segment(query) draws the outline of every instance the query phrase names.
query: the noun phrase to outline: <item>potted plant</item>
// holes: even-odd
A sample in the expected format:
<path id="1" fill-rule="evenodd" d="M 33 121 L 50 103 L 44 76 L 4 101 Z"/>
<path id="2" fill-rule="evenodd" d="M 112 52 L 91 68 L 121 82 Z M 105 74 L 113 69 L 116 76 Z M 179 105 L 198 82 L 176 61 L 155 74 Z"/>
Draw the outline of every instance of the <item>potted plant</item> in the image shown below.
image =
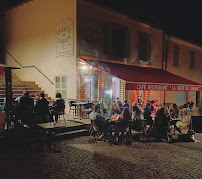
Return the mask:
<path id="1" fill-rule="evenodd" d="M 105 97 L 103 100 L 105 110 L 106 108 L 106 113 L 108 113 L 111 108 L 112 104 L 113 104 L 113 100 L 109 97 Z"/>
<path id="2" fill-rule="evenodd" d="M 201 98 L 198 104 L 198 111 L 199 115 L 202 115 L 202 98 Z"/>

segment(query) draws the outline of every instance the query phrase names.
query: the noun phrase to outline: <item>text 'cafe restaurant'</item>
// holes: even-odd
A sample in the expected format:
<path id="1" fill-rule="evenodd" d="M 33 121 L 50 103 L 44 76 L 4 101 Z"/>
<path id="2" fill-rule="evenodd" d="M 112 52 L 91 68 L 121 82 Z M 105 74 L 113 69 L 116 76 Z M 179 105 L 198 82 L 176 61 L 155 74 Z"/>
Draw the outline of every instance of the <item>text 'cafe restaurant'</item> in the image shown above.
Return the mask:
<path id="1" fill-rule="evenodd" d="M 109 83 L 106 79 L 98 83 L 103 83 L 102 85 L 97 85 L 97 91 L 103 91 L 103 95 L 100 95 L 97 99 L 104 97 L 104 91 L 111 91 L 111 95 L 114 100 L 118 96 L 121 100 L 128 99 L 130 106 L 134 102 L 136 102 L 139 95 L 143 101 L 150 100 L 158 100 L 158 103 L 165 104 L 175 103 L 181 106 L 191 100 L 196 104 L 200 98 L 200 91 L 202 91 L 202 85 L 198 83 L 184 78 L 176 75 L 167 71 L 160 69 L 148 67 L 143 67 L 104 61 L 91 60 L 87 59 L 82 59 L 82 63 L 86 63 L 86 65 L 91 67 L 89 72 L 85 72 L 81 74 L 87 75 L 87 73 L 95 74 L 94 71 L 100 71 L 99 75 L 111 76 L 111 85 L 105 85 L 104 83 Z M 117 89 L 117 84 L 121 89 Z M 104 88 L 105 89 L 99 89 Z"/>

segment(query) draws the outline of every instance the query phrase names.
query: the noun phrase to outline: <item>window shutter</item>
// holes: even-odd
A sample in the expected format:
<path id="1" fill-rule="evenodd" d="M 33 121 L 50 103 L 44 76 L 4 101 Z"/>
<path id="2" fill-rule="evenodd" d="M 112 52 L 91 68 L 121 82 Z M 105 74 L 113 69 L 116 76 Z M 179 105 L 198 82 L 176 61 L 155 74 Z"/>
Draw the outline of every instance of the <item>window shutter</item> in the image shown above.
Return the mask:
<path id="1" fill-rule="evenodd" d="M 125 30 L 125 39 L 124 52 L 124 56 L 125 58 L 129 58 L 130 56 L 130 32 L 127 30 Z"/>
<path id="2" fill-rule="evenodd" d="M 67 76 L 65 75 L 56 75 L 55 78 L 55 94 L 57 93 L 61 93 L 63 99 L 66 99 L 67 97 Z"/>
<path id="3" fill-rule="evenodd" d="M 104 54 L 108 55 L 112 55 L 112 28 L 109 24 L 105 24 L 104 27 Z"/>
<path id="4" fill-rule="evenodd" d="M 174 45 L 173 52 L 173 66 L 179 66 L 179 47 L 175 46 Z"/>

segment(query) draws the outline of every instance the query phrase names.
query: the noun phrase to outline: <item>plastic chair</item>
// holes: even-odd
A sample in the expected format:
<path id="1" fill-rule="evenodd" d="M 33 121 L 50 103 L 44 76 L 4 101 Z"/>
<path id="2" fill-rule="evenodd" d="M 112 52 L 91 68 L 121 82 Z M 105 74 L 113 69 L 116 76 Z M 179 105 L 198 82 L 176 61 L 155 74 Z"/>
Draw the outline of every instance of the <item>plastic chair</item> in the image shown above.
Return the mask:
<path id="1" fill-rule="evenodd" d="M 64 116 L 65 112 L 64 113 L 65 109 L 65 105 L 64 100 L 56 100 L 56 106 L 54 106 L 52 114 L 56 116 L 55 117 L 56 123 L 58 119 L 59 121 L 61 114 L 63 117 L 66 125 L 65 114 Z"/>
<path id="2" fill-rule="evenodd" d="M 83 117 L 88 118 L 90 113 L 94 110 L 93 109 L 94 104 L 93 103 L 89 103 L 85 105 L 84 108 L 83 110 L 82 108 L 82 116 L 85 116 Z"/>
<path id="3" fill-rule="evenodd" d="M 97 144 L 98 139 L 101 139 L 104 134 L 104 132 L 102 130 L 102 123 L 100 122 L 96 122 L 92 120 L 91 121 L 91 125 L 89 131 L 89 143 L 91 143 L 96 142 Z"/>
<path id="4" fill-rule="evenodd" d="M 126 123 L 125 121 L 121 121 L 117 123 L 116 122 L 115 132 L 118 136 L 120 132 L 121 134 L 121 143 L 123 146 L 124 142 L 124 138 L 125 140 L 127 135 L 128 135 L 130 142 L 131 145 L 132 143 L 132 137 L 130 125 L 130 122 Z M 126 132 L 126 136 L 125 134 Z"/>
<path id="5" fill-rule="evenodd" d="M 140 139 L 140 133 L 141 133 L 145 134 L 146 132 L 146 119 L 142 120 L 139 120 L 133 121 L 130 127 L 131 129 L 137 131 L 138 135 L 139 140 L 138 138 L 139 141 Z"/>
<path id="6" fill-rule="evenodd" d="M 69 101 L 69 116 L 72 110 L 73 114 L 73 119 L 76 115 L 77 107 L 77 105 L 72 104 L 77 102 L 75 101 Z"/>

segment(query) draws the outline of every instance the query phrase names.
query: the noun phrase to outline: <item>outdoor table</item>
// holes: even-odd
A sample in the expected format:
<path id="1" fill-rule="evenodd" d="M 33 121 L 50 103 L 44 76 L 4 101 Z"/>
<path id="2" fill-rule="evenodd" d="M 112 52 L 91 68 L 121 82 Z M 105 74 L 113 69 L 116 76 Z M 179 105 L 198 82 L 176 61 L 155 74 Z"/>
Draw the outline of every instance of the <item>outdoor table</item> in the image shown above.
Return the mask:
<path id="1" fill-rule="evenodd" d="M 56 152 L 55 147 L 55 142 L 54 138 L 55 134 L 55 131 L 58 129 L 66 128 L 67 127 L 63 124 L 52 122 L 48 122 L 50 123 L 45 123 L 37 124 L 35 125 L 39 128 L 43 135 L 43 155 L 45 156 L 47 154 L 46 149 L 50 144 L 51 148 L 53 143 L 53 152 Z"/>
<path id="2" fill-rule="evenodd" d="M 89 104 L 89 102 L 75 102 L 77 103 L 72 103 L 73 105 L 77 105 L 79 108 L 79 116 L 81 120 L 83 118 L 82 113 L 81 105 L 82 106 Z"/>

